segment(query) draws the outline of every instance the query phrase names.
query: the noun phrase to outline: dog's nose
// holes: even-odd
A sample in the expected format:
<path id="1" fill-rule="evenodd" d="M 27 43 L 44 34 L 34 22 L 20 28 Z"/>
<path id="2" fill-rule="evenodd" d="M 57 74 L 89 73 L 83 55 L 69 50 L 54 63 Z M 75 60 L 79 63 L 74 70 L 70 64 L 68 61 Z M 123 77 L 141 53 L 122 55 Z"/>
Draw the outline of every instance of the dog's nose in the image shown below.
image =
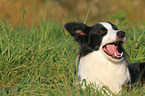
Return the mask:
<path id="1" fill-rule="evenodd" d="M 125 32 L 123 31 L 119 31 L 118 30 L 117 35 L 119 38 L 124 38 L 125 36 Z"/>

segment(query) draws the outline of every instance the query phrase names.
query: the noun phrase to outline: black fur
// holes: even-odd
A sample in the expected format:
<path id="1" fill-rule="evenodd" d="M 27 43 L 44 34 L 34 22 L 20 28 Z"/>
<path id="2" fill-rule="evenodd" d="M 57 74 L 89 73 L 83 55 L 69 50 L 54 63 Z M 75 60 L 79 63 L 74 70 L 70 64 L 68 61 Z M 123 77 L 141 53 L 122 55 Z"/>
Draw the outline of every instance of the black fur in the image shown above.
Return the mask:
<path id="1" fill-rule="evenodd" d="M 137 82 L 142 84 L 145 83 L 145 63 L 134 63 L 132 64 L 128 64 L 128 66 L 131 78 L 131 84 L 133 84 L 137 83 Z"/>

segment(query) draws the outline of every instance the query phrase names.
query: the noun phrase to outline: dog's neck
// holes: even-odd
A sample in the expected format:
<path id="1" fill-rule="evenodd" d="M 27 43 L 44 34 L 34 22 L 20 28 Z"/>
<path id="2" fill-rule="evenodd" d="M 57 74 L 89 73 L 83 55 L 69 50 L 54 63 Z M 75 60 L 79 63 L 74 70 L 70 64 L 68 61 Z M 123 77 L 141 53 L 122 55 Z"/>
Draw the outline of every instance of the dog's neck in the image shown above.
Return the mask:
<path id="1" fill-rule="evenodd" d="M 104 85 L 109 87 L 110 89 L 113 93 L 116 92 L 114 93 L 121 91 L 121 87 L 125 82 L 130 80 L 130 77 L 128 69 L 125 63 L 126 63 L 125 60 L 123 60 L 119 62 L 113 62 L 109 60 L 106 58 L 105 57 L 102 53 L 103 52 L 97 51 L 93 51 L 95 52 L 90 53 L 87 55 L 80 58 L 79 66 L 79 70 L 78 74 L 81 80 L 85 79 L 89 82 L 86 83 L 92 82 L 104 86 Z"/>

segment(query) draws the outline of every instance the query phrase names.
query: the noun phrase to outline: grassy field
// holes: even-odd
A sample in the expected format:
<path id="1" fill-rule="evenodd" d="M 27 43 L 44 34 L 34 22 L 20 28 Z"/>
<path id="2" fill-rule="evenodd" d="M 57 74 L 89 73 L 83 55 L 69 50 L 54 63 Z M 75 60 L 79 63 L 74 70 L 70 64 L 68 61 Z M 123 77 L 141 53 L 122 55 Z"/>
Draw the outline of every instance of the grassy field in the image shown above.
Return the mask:
<path id="1" fill-rule="evenodd" d="M 12 28 L 14 27 L 6 26 L 1 21 L 0 26 L 0 96 L 13 96 L 11 95 L 18 96 L 44 95 L 49 96 L 80 96 L 78 95 L 87 96 L 96 96 L 102 94 L 98 91 L 96 94 L 94 89 L 88 87 L 85 91 L 81 90 L 77 84 L 76 86 L 75 77 L 75 59 L 77 55 L 78 49 L 78 45 L 74 41 L 72 37 L 65 31 L 62 24 L 59 22 L 52 21 L 54 22 L 49 22 L 44 24 L 40 24 L 38 28 L 33 27 L 28 30 L 23 26 L 16 29 Z M 122 25 L 117 24 L 120 28 L 126 32 L 127 36 L 127 40 L 124 46 L 127 52 L 130 57 L 130 62 L 141 62 L 145 61 L 145 41 L 144 34 L 145 30 L 141 27 L 132 27 L 126 24 Z M 126 96 L 143 96 L 145 93 L 145 87 L 141 88 L 134 88 L 131 92 L 126 92 L 123 88 L 123 94 Z"/>

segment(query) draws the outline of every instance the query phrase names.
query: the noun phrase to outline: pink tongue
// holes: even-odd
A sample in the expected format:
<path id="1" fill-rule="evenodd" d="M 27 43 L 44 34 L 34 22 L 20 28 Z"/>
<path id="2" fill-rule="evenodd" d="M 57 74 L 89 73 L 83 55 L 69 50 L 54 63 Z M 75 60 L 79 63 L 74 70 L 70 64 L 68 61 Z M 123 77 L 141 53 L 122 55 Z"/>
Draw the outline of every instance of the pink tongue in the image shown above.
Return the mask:
<path id="1" fill-rule="evenodd" d="M 113 45 L 106 45 L 107 51 L 105 48 L 102 50 L 106 51 L 106 52 L 114 57 L 116 53 L 116 55 L 121 55 L 117 50 L 117 46 L 116 46 L 112 44 Z"/>

